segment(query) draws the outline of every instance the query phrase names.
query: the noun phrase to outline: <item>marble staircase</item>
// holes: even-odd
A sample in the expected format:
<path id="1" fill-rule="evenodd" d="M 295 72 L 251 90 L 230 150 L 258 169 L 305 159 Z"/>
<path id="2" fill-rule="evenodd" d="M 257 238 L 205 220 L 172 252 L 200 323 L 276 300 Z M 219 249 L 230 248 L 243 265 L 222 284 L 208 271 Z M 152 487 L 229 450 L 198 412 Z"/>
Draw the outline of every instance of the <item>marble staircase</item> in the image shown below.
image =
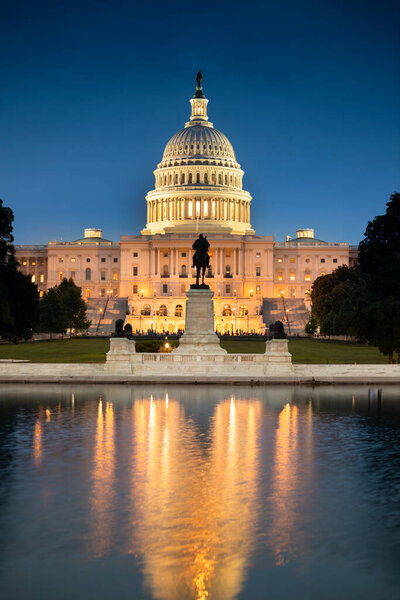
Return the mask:
<path id="1" fill-rule="evenodd" d="M 89 329 L 89 335 L 110 336 L 115 328 L 115 322 L 117 319 L 121 319 L 125 320 L 128 307 L 128 302 L 127 298 L 110 298 L 108 299 L 103 297 L 101 298 L 89 298 L 87 301 L 87 318 L 92 321 L 91 327 Z"/>
<path id="2" fill-rule="evenodd" d="M 264 298 L 263 303 L 263 320 L 268 330 L 269 325 L 278 320 L 282 321 L 284 324 L 285 330 L 288 335 L 304 335 L 304 328 L 309 318 L 310 313 L 305 305 L 303 300 L 297 299 L 292 299 L 272 298 Z"/>

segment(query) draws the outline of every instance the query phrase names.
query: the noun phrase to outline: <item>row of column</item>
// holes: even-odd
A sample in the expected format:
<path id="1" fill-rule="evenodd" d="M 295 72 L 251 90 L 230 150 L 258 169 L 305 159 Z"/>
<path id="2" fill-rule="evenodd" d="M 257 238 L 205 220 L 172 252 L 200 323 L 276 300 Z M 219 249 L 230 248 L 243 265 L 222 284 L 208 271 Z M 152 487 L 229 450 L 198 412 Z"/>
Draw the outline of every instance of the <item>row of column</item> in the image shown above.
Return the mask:
<path id="1" fill-rule="evenodd" d="M 226 199 L 212 199 L 214 200 L 200 199 L 196 200 L 179 198 L 181 199 L 172 199 L 150 200 L 147 204 L 147 223 L 167 220 L 174 221 L 197 218 L 202 219 L 220 220 L 250 223 L 250 204 L 248 200 Z"/>
<path id="2" fill-rule="evenodd" d="M 164 248 L 150 248 L 149 255 L 149 271 L 151 275 L 161 276 L 164 272 L 164 266 L 168 266 L 168 274 L 173 276 L 180 274 L 182 265 L 185 265 L 187 274 L 190 275 L 192 267 L 192 260 L 193 250 L 190 248 L 186 249 L 182 248 L 162 249 Z M 230 266 L 230 273 L 234 276 L 238 275 L 243 276 L 245 269 L 245 250 L 236 248 L 229 250 L 231 256 L 226 256 L 226 250 L 222 248 L 215 248 L 212 253 L 210 264 L 214 275 L 223 275 L 227 272 L 226 267 Z M 186 256 L 179 265 L 179 254 L 186 251 Z M 168 252 L 168 257 L 162 256 Z"/>

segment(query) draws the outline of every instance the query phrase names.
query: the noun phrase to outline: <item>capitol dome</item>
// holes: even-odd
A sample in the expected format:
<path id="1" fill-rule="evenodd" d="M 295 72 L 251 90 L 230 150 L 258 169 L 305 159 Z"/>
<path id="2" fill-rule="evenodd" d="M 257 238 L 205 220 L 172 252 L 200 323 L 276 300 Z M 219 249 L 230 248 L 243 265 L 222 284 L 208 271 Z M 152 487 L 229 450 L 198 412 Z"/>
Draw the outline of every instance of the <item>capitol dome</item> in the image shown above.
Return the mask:
<path id="1" fill-rule="evenodd" d="M 147 224 L 141 234 L 173 233 L 177 232 L 232 233 L 243 235 L 251 235 L 255 233 L 250 224 L 250 194 L 242 188 L 243 171 L 238 163 L 231 143 L 223 133 L 214 128 L 207 115 L 207 106 L 208 102 L 203 93 L 201 72 L 198 73 L 196 91 L 191 101 L 191 116 L 185 127 L 172 136 L 165 148 L 162 159 L 154 172 L 155 178 L 155 189 L 147 193 Z"/>
<path id="2" fill-rule="evenodd" d="M 162 163 L 172 160 L 177 160 L 190 158 L 193 159 L 207 159 L 211 161 L 221 160 L 236 163 L 236 157 L 232 145 L 226 136 L 218 130 L 202 123 L 191 126 L 189 125 L 175 134 L 168 143 L 163 153 Z"/>

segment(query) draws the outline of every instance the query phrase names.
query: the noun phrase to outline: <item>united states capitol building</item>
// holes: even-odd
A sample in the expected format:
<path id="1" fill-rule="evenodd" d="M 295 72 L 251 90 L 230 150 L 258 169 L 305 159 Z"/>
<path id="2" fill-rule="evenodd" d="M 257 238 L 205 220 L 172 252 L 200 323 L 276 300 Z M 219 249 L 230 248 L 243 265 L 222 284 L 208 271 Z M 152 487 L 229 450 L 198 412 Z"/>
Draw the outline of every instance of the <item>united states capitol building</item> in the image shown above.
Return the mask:
<path id="1" fill-rule="evenodd" d="M 88 316 L 92 321 L 90 332 L 94 334 L 109 333 L 116 318 L 123 317 L 135 330 L 175 331 L 184 330 L 186 293 L 195 275 L 192 265 L 192 243 L 199 233 L 205 234 L 210 243 L 210 267 L 206 275 L 206 281 L 214 293 L 215 326 L 218 332 L 262 332 L 271 321 L 281 317 L 292 334 L 302 332 L 309 313 L 311 285 L 318 276 L 331 272 L 340 265 L 356 262 L 357 250 L 346 243 L 329 243 L 315 238 L 313 229 L 298 229 L 295 236 L 279 242 L 271 236 L 258 236 L 251 224 L 251 194 L 243 188 L 244 172 L 237 160 L 232 144 L 208 119 L 206 99 L 199 78 L 194 97 L 190 99 L 191 113 L 189 120 L 167 143 L 161 160 L 154 171 L 155 187 L 146 195 L 147 223 L 138 235 L 122 235 L 119 241 L 111 241 L 103 237 L 101 228 L 88 228 L 81 239 L 68 242 L 52 241 L 42 246 L 16 246 L 17 256 L 23 272 L 30 275 L 42 295 L 47 289 L 56 285 L 65 277 L 72 277 L 87 301 Z"/>

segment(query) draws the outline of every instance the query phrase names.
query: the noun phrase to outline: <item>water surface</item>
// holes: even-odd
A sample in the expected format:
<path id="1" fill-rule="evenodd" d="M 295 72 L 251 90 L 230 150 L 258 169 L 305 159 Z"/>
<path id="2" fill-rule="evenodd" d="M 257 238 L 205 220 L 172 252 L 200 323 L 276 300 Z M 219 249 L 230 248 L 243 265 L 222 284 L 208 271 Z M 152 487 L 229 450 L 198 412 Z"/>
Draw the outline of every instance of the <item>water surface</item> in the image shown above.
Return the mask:
<path id="1" fill-rule="evenodd" d="M 5 600 L 135 599 L 151 600 L 267 600 L 399 599 L 400 589 L 400 390 L 393 387 L 378 389 L 341 387 L 243 387 L 179 386 L 175 387 L 87 386 L 5 386 L 0 389 L 0 596 Z"/>

